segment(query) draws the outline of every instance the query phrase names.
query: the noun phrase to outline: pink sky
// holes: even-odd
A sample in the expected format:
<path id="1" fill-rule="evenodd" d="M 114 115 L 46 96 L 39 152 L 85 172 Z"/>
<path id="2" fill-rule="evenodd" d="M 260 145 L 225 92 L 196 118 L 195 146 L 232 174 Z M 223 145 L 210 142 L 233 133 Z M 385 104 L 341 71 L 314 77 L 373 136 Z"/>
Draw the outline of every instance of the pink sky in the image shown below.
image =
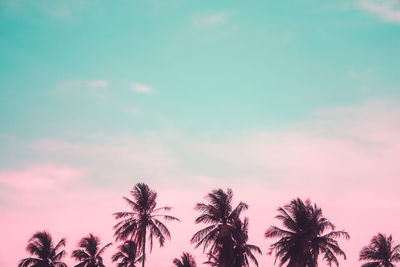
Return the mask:
<path id="1" fill-rule="evenodd" d="M 98 134 L 90 137 L 90 142 L 74 143 L 61 140 L 38 140 L 28 143 L 14 139 L 10 141 L 31 152 L 32 157 L 23 164 L 0 171 L 0 208 L 2 225 L 0 232 L 3 241 L 0 246 L 0 267 L 14 267 L 20 259 L 28 256 L 24 250 L 30 236 L 37 230 L 49 230 L 55 239 L 67 238 L 66 250 L 69 254 L 65 261 L 72 265 L 70 255 L 80 238 L 91 232 L 101 237 L 104 243 L 113 241 L 112 227 L 115 223 L 111 213 L 128 209 L 121 196 L 127 196 L 131 186 L 138 182 L 146 182 L 159 193 L 159 205 L 170 205 L 176 208 L 171 213 L 181 219 L 182 223 L 168 223 L 173 239 L 161 250 L 157 246 L 149 257 L 147 267 L 172 266 L 172 258 L 180 256 L 184 250 L 194 254 L 200 264 L 204 259 L 201 249 L 195 249 L 189 242 L 191 236 L 203 225 L 194 225 L 194 220 L 198 214 L 193 208 L 211 189 L 231 187 L 234 191 L 235 203 L 246 201 L 251 208 L 244 214 L 250 218 L 250 243 L 257 245 L 263 250 L 264 255 L 258 257 L 261 266 L 273 266 L 273 257 L 264 254 L 273 240 L 264 239 L 263 234 L 270 225 L 280 223 L 274 218 L 276 208 L 285 204 L 295 197 L 309 198 L 323 208 L 324 214 L 339 228 L 350 232 L 351 240 L 339 242 L 348 255 L 348 261 L 340 261 L 342 267 L 358 266 L 358 251 L 378 232 L 393 234 L 395 241 L 400 242 L 400 231 L 398 225 L 400 210 L 400 200 L 397 193 L 400 170 L 398 160 L 400 153 L 400 110 L 389 103 L 369 103 L 362 106 L 320 111 L 307 122 L 282 128 L 236 134 L 219 138 L 185 138 L 177 133 L 166 133 L 160 136 L 136 137 L 127 135 L 115 136 L 105 136 Z M 113 245 L 104 256 L 107 266 L 111 266 L 110 257 L 117 248 Z"/>

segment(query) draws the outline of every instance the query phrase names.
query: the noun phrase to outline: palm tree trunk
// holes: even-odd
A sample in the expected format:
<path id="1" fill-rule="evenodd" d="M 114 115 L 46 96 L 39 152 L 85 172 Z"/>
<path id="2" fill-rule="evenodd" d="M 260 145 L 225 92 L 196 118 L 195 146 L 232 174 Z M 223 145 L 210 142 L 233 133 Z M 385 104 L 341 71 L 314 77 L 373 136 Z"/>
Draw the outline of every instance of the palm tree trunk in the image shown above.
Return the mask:
<path id="1" fill-rule="evenodd" d="M 146 240 L 146 228 L 144 228 L 143 243 L 142 251 L 143 255 L 142 256 L 142 267 L 145 267 L 145 260 L 146 260 L 145 256 Z"/>
<path id="2" fill-rule="evenodd" d="M 305 267 L 305 265 L 302 260 L 294 258 L 291 258 L 287 266 L 288 267 Z"/>

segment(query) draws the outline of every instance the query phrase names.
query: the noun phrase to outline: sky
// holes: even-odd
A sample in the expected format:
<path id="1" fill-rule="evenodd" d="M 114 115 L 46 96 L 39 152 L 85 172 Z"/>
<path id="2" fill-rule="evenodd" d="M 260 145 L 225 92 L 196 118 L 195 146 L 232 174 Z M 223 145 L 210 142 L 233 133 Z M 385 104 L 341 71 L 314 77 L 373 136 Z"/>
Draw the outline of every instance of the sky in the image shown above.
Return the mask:
<path id="1" fill-rule="evenodd" d="M 196 249 L 189 241 L 192 235 L 204 226 L 193 222 L 199 214 L 193 207 L 215 188 L 233 188 L 235 205 L 243 200 L 251 207 L 243 215 L 249 218 L 250 234 L 249 243 L 258 245 L 264 253 L 258 257 L 261 267 L 274 267 L 274 257 L 267 255 L 269 245 L 275 241 L 264 239 L 264 232 L 271 225 L 279 225 L 276 209 L 297 197 L 311 199 L 336 226 L 349 232 L 352 239 L 339 241 L 348 257 L 340 260 L 340 267 L 359 266 L 358 253 L 376 233 L 392 234 L 395 241 L 400 243 L 400 198 L 398 194 L 400 171 L 400 0 L 339 0 L 335 1 L 295 0 L 290 1 L 132 0 L 109 1 L 101 0 L 0 0 L 0 248 L 0 267 L 15 267 L 20 259 L 28 256 L 25 249 L 28 240 L 35 231 L 48 230 L 56 240 L 66 237 L 67 264 L 77 264 L 69 257 L 80 239 L 90 233 L 98 235 L 104 244 L 114 242 L 104 256 L 107 266 L 115 266 L 109 259 L 118 247 L 113 238 L 114 212 L 130 209 L 122 199 L 137 182 L 145 182 L 158 192 L 158 204 L 173 206 L 172 214 L 182 221 L 167 223 L 173 238 L 161 249 L 157 245 L 148 257 L 148 267 L 172 266 L 172 259 L 187 251 L 195 255 L 198 263 L 206 261 L 201 249 Z"/>

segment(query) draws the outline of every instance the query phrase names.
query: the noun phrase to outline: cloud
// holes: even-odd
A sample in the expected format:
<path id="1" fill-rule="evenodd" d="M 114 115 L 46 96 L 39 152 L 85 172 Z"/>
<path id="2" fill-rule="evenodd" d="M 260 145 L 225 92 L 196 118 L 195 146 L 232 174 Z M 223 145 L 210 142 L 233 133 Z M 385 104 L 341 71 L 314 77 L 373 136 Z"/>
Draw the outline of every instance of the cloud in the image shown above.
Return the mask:
<path id="1" fill-rule="evenodd" d="M 0 184 L 10 187 L 19 191 L 31 191 L 52 190 L 64 183 L 75 179 L 81 176 L 85 173 L 83 170 L 69 167 L 65 166 L 61 166 L 52 164 L 35 164 L 27 166 L 23 169 L 11 170 L 0 171 Z"/>
<path id="2" fill-rule="evenodd" d="M 66 92 L 93 89 L 106 89 L 109 85 L 108 81 L 104 80 L 95 80 L 79 79 L 75 79 L 73 80 L 65 81 L 60 83 L 57 87 L 56 91 L 61 92 Z"/>
<path id="3" fill-rule="evenodd" d="M 57 94 L 72 94 L 79 97 L 92 97 L 94 96 L 99 98 L 104 99 L 108 98 L 109 91 L 108 93 L 109 81 L 98 79 L 100 80 L 80 79 L 74 79 L 72 80 L 64 81 L 59 83 L 55 88 L 53 92 Z"/>
<path id="4" fill-rule="evenodd" d="M 389 22 L 393 22 L 400 23 L 400 1 L 398 0 L 360 0 L 359 5 L 362 9 L 366 10 L 369 12 L 378 16 L 384 20 Z"/>
<path id="5" fill-rule="evenodd" d="M 50 153 L 55 152 L 70 151 L 74 151 L 78 153 L 82 152 L 82 147 L 78 144 L 71 143 L 63 141 L 57 140 L 48 139 L 44 139 L 32 145 L 32 148 L 36 150 L 41 153 Z"/>
<path id="6" fill-rule="evenodd" d="M 133 91 L 139 93 L 148 94 L 152 92 L 152 88 L 150 86 L 140 83 L 135 83 L 131 85 L 132 92 Z"/>
<path id="7" fill-rule="evenodd" d="M 215 13 L 210 15 L 200 16 L 195 16 L 192 21 L 193 25 L 199 28 L 208 28 L 227 23 L 231 15 L 231 12 L 227 11 L 223 11 L 221 12 Z"/>
<path id="8" fill-rule="evenodd" d="M 175 133 L 153 133 L 146 135 L 112 135 L 98 134 L 89 136 L 73 143 L 61 140 L 41 140 L 23 150 L 26 154 L 31 148 L 45 160 L 64 163 L 2 171 L 0 177 L 18 177 L 19 182 L 8 187 L 19 188 L 21 193 L 6 199 L 6 203 L 19 203 L 18 208 L 0 207 L 5 224 L 0 230 L 6 241 L 2 251 L 10 251 L 9 262 L 6 266 L 15 266 L 18 259 L 26 256 L 23 249 L 30 234 L 44 226 L 55 234 L 65 235 L 69 241 L 67 251 L 71 250 L 79 238 L 91 231 L 101 236 L 104 241 L 112 240 L 112 227 L 115 223 L 111 213 L 128 209 L 120 197 L 128 195 L 129 188 L 137 182 L 145 181 L 159 193 L 159 205 L 173 205 L 175 215 L 181 219 L 181 223 L 168 224 L 173 239 L 162 249 L 155 248 L 149 259 L 149 266 L 158 266 L 171 261 L 171 256 L 193 248 L 188 240 L 201 225 L 194 225 L 194 218 L 199 215 L 193 208 L 195 203 L 203 201 L 204 194 L 217 187 L 231 187 L 234 191 L 234 202 L 245 201 L 251 206 L 245 214 L 250 218 L 250 242 L 264 248 L 273 241 L 264 239 L 263 233 L 269 225 L 279 223 L 274 218 L 277 206 L 282 206 L 295 197 L 310 198 L 323 208 L 324 215 L 331 219 L 339 229 L 345 228 L 352 236 L 350 242 L 339 242 L 349 256 L 347 261 L 339 262 L 344 267 L 356 266 L 359 248 L 367 244 L 371 236 L 381 229 L 398 237 L 400 233 L 396 220 L 388 220 L 400 211 L 398 191 L 400 167 L 397 160 L 400 150 L 400 109 L 397 102 L 379 101 L 353 106 L 347 106 L 317 110 L 309 120 L 277 128 L 268 128 L 225 135 L 221 137 L 203 135 L 191 137 Z M 61 188 L 27 198 L 28 191 L 21 183 L 31 179 L 40 181 L 39 186 L 55 179 L 54 188 Z M 93 179 L 92 186 L 85 186 L 73 171 L 60 172 L 59 169 L 77 169 L 65 166 L 82 166 Z M 260 266 L 273 266 L 273 257 L 259 256 Z M 199 262 L 206 261 L 200 249 L 192 250 Z M 114 251 L 108 250 L 105 259 L 106 263 L 111 266 L 110 254 Z M 66 190 L 65 184 L 74 184 L 73 190 Z M 98 186 L 106 178 L 106 186 Z M 36 156 L 29 154 L 29 158 Z"/>
<path id="9" fill-rule="evenodd" d="M 249 172 L 256 177 L 255 181 L 259 181 L 276 188 L 289 187 L 313 191 L 324 190 L 328 194 L 337 190 L 372 190 L 380 188 L 389 192 L 391 188 L 397 188 L 399 184 L 398 179 L 400 167 L 396 162 L 396 154 L 400 154 L 400 109 L 394 103 L 383 102 L 366 104 L 356 107 L 349 107 L 321 110 L 316 112 L 312 120 L 283 129 L 275 130 L 267 130 L 244 134 L 206 144 L 199 144 L 199 149 L 203 149 L 209 157 L 213 157 L 227 165 L 234 166 Z M 271 177 L 263 180 L 262 176 Z"/>
<path id="10" fill-rule="evenodd" d="M 68 164 L 79 163 L 96 173 L 96 179 L 102 177 L 107 184 L 115 181 L 109 177 L 119 176 L 122 185 L 131 177 L 150 177 L 155 180 L 172 175 L 170 182 L 178 183 L 185 180 L 187 186 L 200 183 L 198 177 L 205 177 L 208 185 L 215 183 L 222 184 L 234 181 L 240 182 L 245 176 L 249 184 L 258 183 L 277 189 L 289 186 L 303 188 L 311 186 L 316 190 L 321 190 L 321 181 L 330 186 L 324 189 L 328 192 L 334 188 L 338 190 L 345 183 L 348 191 L 360 189 L 359 180 L 361 176 L 367 182 L 361 186 L 367 189 L 381 186 L 381 177 L 385 177 L 386 183 L 395 186 L 400 168 L 395 160 L 396 154 L 400 154 L 400 108 L 394 103 L 384 101 L 367 103 L 359 106 L 317 110 L 312 119 L 277 129 L 268 129 L 244 132 L 221 137 L 211 137 L 203 139 L 189 138 L 177 133 L 168 134 L 154 133 L 147 136 L 122 135 L 118 136 L 94 136 L 85 141 L 74 143 L 57 140 L 41 140 L 31 146 L 47 160 L 55 159 Z"/>
<path id="11" fill-rule="evenodd" d="M 122 110 L 131 115 L 136 116 L 134 117 L 139 117 L 143 116 L 143 111 L 137 108 L 133 107 L 123 107 Z"/>
<path id="12" fill-rule="evenodd" d="M 65 22 L 74 22 L 79 20 L 79 14 L 98 2 L 96 1 L 81 0 L 77 1 L 63 1 L 41 0 L 36 1 L 24 0 L 0 0 L 0 7 L 6 12 L 11 15 L 28 15 L 32 13 L 32 11 L 38 12 L 45 15 L 46 18 L 50 18 L 55 20 L 59 20 Z M 35 20 L 32 20 L 32 22 L 36 23 L 40 22 L 43 23 L 47 22 L 42 19 L 37 17 L 39 16 L 35 16 Z M 32 19 L 28 16 L 25 16 L 26 19 Z"/>
<path id="13" fill-rule="evenodd" d="M 89 85 L 93 87 L 99 87 L 104 88 L 108 87 L 108 82 L 103 80 L 94 80 L 92 81 L 88 81 Z"/>
<path id="14" fill-rule="evenodd" d="M 85 169 L 91 170 L 88 179 L 92 183 L 101 187 L 101 184 L 114 184 L 114 186 L 123 186 L 134 177 L 162 177 L 167 173 L 172 173 L 176 172 L 177 166 L 177 161 L 175 153 L 170 147 L 161 142 L 163 136 L 151 137 L 139 137 L 131 135 L 122 135 L 110 136 L 99 134 L 95 134 L 80 142 L 66 142 L 61 140 L 47 139 L 41 140 L 31 144 L 31 148 L 42 156 L 44 160 L 52 160 L 65 163 L 67 165 L 74 165 L 85 166 Z"/>

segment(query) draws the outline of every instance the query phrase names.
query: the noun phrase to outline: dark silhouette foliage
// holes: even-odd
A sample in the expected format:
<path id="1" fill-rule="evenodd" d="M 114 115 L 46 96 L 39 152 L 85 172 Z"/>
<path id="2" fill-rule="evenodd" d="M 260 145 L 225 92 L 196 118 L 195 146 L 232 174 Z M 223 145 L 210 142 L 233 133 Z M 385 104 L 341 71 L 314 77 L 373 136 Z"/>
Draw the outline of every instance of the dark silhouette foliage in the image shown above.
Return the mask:
<path id="1" fill-rule="evenodd" d="M 117 267 L 136 267 L 135 263 L 136 263 L 141 260 L 141 258 L 137 258 L 138 254 L 138 248 L 135 242 L 131 240 L 127 240 L 129 241 L 126 241 L 121 245 L 118 248 L 119 251 L 112 256 L 112 261 L 118 263 Z"/>
<path id="2" fill-rule="evenodd" d="M 52 236 L 48 232 L 44 231 L 38 231 L 30 238 L 27 245 L 26 250 L 29 254 L 33 256 L 28 258 L 23 259 L 19 262 L 18 267 L 68 267 L 62 260 L 66 253 L 60 249 L 66 245 L 66 241 L 63 237 L 54 247 Z"/>
<path id="3" fill-rule="evenodd" d="M 209 248 L 207 253 L 208 257 L 206 264 L 213 266 L 229 267 L 232 266 L 248 266 L 248 257 L 258 265 L 252 252 L 261 252 L 259 248 L 253 245 L 247 245 L 247 235 L 248 219 L 243 223 L 240 218 L 241 213 L 249 207 L 246 203 L 240 202 L 234 209 L 232 205 L 233 193 L 229 188 L 226 193 L 221 189 L 217 189 L 208 194 L 206 198 L 209 204 L 199 203 L 194 208 L 202 213 L 195 221 L 197 223 L 205 223 L 210 225 L 200 230 L 192 236 L 191 242 L 196 244 L 195 247 L 203 246 L 204 251 Z"/>
<path id="4" fill-rule="evenodd" d="M 310 199 L 303 202 L 300 198 L 292 200 L 289 204 L 278 208 L 279 214 L 275 217 L 282 222 L 284 228 L 280 228 L 276 226 L 271 226 L 265 233 L 265 238 L 273 238 L 280 237 L 278 241 L 270 246 L 269 254 L 275 253 L 275 263 L 279 258 L 279 267 L 288 262 L 288 267 L 317 267 L 319 254 L 323 254 L 323 259 L 330 265 L 334 264 L 339 267 L 339 263 L 336 255 L 342 256 L 346 259 L 344 251 L 340 248 L 336 239 L 342 237 L 346 239 L 350 238 L 349 234 L 344 231 L 335 231 L 335 226 L 327 219 L 322 214 L 322 210 L 315 205 L 311 204 Z"/>
<path id="5" fill-rule="evenodd" d="M 173 260 L 173 264 L 177 267 L 197 267 L 195 259 L 192 255 L 186 252 L 184 252 L 181 257 L 180 259 L 176 258 Z"/>
<path id="6" fill-rule="evenodd" d="M 154 237 L 159 243 L 161 248 L 164 245 L 166 238 L 170 239 L 170 233 L 167 227 L 160 220 L 160 218 L 166 221 L 179 221 L 179 218 L 164 214 L 160 214 L 161 211 L 167 212 L 171 210 L 171 207 L 163 207 L 157 208 L 157 193 L 153 190 L 143 183 L 139 183 L 129 192 L 134 200 L 124 197 L 124 198 L 131 208 L 131 211 L 127 212 L 121 212 L 113 213 L 116 219 L 120 220 L 114 227 L 116 240 L 125 240 L 129 239 L 134 241 L 142 255 L 141 257 L 142 265 L 144 267 L 146 259 L 146 237 L 148 237 L 150 244 L 150 253 L 152 250 Z"/>
<path id="7" fill-rule="evenodd" d="M 380 233 L 372 238 L 369 245 L 362 248 L 359 259 L 361 261 L 368 261 L 361 266 L 364 267 L 395 267 L 394 263 L 400 261 L 400 245 L 398 244 L 396 245 L 393 240 L 390 234 L 388 237 Z"/>
<path id="8" fill-rule="evenodd" d="M 103 263 L 103 259 L 101 256 L 108 247 L 112 245 L 112 243 L 107 244 L 100 249 L 100 241 L 99 237 L 95 236 L 90 232 L 89 236 L 82 238 L 78 244 L 80 248 L 73 251 L 71 257 L 80 262 L 74 267 L 105 267 Z"/>

